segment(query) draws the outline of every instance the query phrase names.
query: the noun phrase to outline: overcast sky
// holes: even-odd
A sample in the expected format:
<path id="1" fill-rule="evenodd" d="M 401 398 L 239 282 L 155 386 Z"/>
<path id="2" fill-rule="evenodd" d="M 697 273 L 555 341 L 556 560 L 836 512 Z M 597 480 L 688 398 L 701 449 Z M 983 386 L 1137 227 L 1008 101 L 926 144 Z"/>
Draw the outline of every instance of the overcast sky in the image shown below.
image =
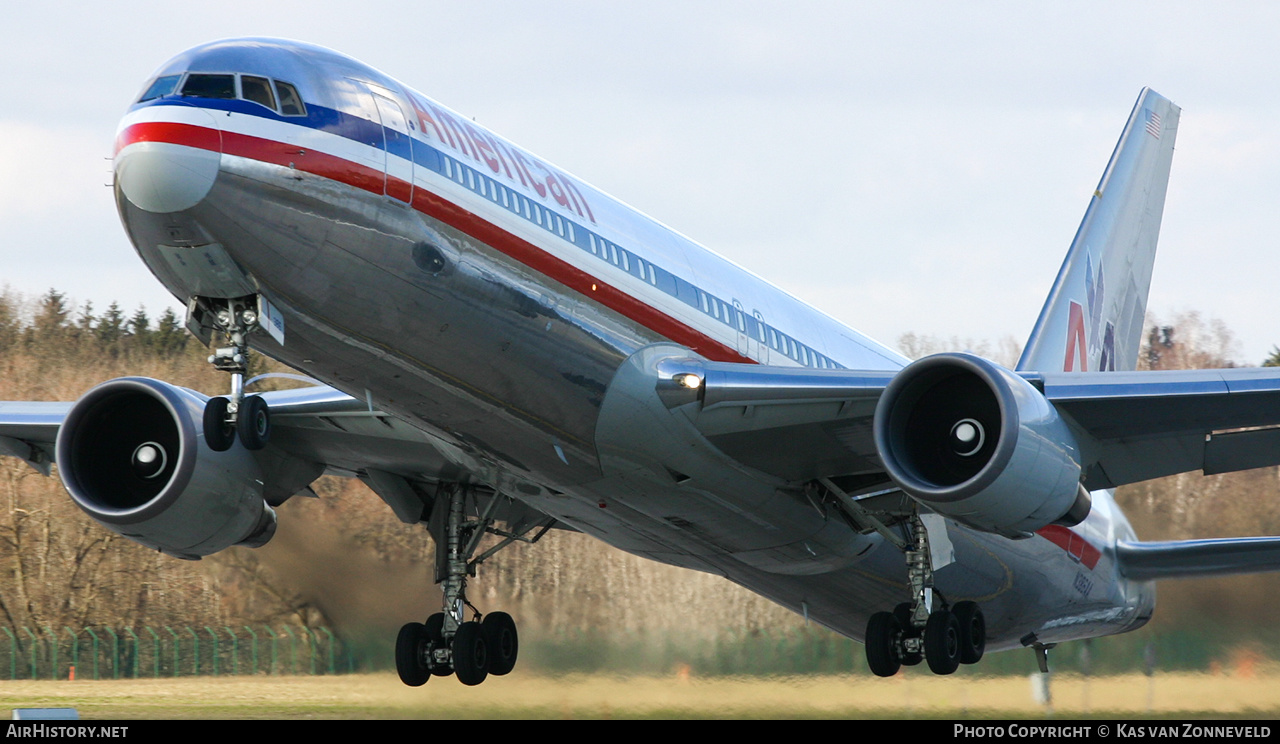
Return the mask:
<path id="1" fill-rule="evenodd" d="M 138 260 L 119 225 L 108 184 L 114 126 L 153 69 L 184 48 L 224 36 L 277 35 L 323 44 L 367 62 L 751 269 L 850 325 L 893 346 L 904 331 L 977 339 L 1025 339 L 1139 90 L 1148 84 L 1184 108 L 1149 307 L 1164 318 L 1189 309 L 1222 320 L 1239 337 L 1239 361 L 1257 364 L 1280 339 L 1280 99 L 1277 69 L 1280 4 L 1068 3 L 643 2 L 279 2 L 224 0 L 217 3 L 27 4 L 7 10 L 0 41 L 0 284 L 32 297 L 54 286 L 100 310 L 115 299 L 126 309 L 178 307 Z"/>

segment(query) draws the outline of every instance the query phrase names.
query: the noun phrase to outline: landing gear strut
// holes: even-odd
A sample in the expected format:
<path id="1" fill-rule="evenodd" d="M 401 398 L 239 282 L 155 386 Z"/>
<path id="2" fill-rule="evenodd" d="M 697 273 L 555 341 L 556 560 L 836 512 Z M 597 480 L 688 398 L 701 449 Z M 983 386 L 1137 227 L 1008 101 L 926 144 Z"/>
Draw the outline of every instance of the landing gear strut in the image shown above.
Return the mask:
<path id="1" fill-rule="evenodd" d="M 482 615 L 466 598 L 466 578 L 475 576 L 478 565 L 503 548 L 516 541 L 535 543 L 555 524 L 550 517 L 520 534 L 513 534 L 497 529 L 494 515 L 504 497 L 498 493 L 488 494 L 489 501 L 477 518 L 470 519 L 465 515 L 469 500 L 473 506 L 480 491 L 471 485 L 449 484 L 441 487 L 428 526 L 437 544 L 437 582 L 443 584 L 443 609 L 422 623 L 409 623 L 401 628 L 396 644 L 396 665 L 402 681 L 411 686 L 423 685 L 432 676 L 455 674 L 464 685 L 479 685 L 490 675 L 506 675 L 514 669 L 519 651 L 518 634 L 514 620 L 505 612 L 494 612 Z M 485 534 L 498 535 L 501 541 L 478 556 L 472 558 Z M 469 607 L 472 615 L 469 621 L 465 614 Z"/>
<path id="2" fill-rule="evenodd" d="M 188 326 L 211 326 L 210 330 L 218 330 L 227 340 L 230 346 L 216 347 L 208 360 L 217 369 L 231 374 L 231 391 L 229 396 L 211 398 L 206 405 L 203 417 L 203 426 L 206 442 L 213 451 L 227 451 L 238 436 L 245 449 L 260 450 L 266 445 L 270 434 L 270 415 L 267 404 L 261 397 L 244 395 L 244 380 L 249 352 L 247 337 L 259 328 L 259 310 L 256 296 L 234 299 L 197 298 L 192 301 L 189 311 Z"/>
<path id="3" fill-rule="evenodd" d="M 865 640 L 868 666 L 875 675 L 888 677 L 896 674 L 902 665 L 918 664 L 922 657 L 935 674 L 945 675 L 955 672 L 961 663 L 972 664 L 980 660 L 985 648 L 985 621 L 979 606 L 971 601 L 962 601 L 948 607 L 943 597 L 934 589 L 932 563 L 927 530 L 917 511 L 911 515 L 910 522 L 914 539 L 904 547 L 913 601 L 901 604 L 892 612 L 879 612 L 872 615 L 868 623 Z"/>

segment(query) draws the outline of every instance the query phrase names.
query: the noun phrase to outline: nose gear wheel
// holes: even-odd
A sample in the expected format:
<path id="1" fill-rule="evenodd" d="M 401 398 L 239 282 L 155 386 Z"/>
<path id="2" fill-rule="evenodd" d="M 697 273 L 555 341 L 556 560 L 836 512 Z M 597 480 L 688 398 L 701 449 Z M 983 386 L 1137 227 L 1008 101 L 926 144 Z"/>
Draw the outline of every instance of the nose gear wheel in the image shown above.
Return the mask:
<path id="1" fill-rule="evenodd" d="M 244 395 L 244 377 L 247 372 L 249 355 L 248 336 L 259 329 L 259 298 L 254 296 L 232 299 L 208 298 L 192 298 L 188 305 L 187 325 L 197 337 L 211 344 L 215 330 L 230 343 L 226 346 L 215 346 L 208 360 L 215 368 L 231 374 L 231 390 L 228 396 L 211 398 L 206 405 L 203 417 L 203 428 L 206 444 L 215 451 L 227 451 L 238 437 L 246 449 L 259 450 L 266 446 L 270 432 L 270 413 L 266 402 L 259 397 Z"/>

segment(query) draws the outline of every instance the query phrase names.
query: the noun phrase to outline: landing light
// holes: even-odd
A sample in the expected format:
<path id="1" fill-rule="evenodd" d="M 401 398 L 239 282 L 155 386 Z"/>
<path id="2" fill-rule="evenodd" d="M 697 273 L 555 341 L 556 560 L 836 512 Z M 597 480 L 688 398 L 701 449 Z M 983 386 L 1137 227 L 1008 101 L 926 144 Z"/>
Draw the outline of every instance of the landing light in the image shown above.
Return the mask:
<path id="1" fill-rule="evenodd" d="M 673 380 L 678 384 L 686 388 L 695 390 L 701 387 L 702 383 L 702 378 L 695 374 L 691 373 L 682 373 L 673 376 Z"/>

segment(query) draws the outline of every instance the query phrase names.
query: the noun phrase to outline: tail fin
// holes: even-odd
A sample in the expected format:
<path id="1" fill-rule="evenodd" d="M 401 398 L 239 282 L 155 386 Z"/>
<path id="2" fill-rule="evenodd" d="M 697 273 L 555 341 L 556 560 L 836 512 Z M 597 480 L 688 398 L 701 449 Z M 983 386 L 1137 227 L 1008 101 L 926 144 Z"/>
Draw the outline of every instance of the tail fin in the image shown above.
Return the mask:
<path id="1" fill-rule="evenodd" d="M 1150 89 L 1142 90 L 1073 241 L 1018 364 L 1019 371 L 1102 371 L 1135 369 L 1142 335 L 1149 287 L 1180 112 L 1180 108 Z"/>

